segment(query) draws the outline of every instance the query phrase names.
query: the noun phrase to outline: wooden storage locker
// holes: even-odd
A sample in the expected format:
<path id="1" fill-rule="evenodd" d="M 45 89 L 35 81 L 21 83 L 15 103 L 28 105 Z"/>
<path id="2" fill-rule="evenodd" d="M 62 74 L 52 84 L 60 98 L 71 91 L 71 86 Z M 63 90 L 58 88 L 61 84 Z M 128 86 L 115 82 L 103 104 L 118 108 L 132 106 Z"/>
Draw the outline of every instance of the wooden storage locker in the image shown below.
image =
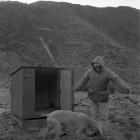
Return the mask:
<path id="1" fill-rule="evenodd" d="M 11 75 L 12 82 L 11 91 L 11 108 L 12 114 L 19 118 L 24 119 L 39 118 L 42 114 L 47 113 L 49 113 L 55 110 L 62 109 L 69 110 L 73 110 L 73 108 L 74 96 L 72 91 L 73 85 L 73 74 L 72 70 L 65 68 L 58 68 L 38 67 L 22 67 L 14 71 Z"/>

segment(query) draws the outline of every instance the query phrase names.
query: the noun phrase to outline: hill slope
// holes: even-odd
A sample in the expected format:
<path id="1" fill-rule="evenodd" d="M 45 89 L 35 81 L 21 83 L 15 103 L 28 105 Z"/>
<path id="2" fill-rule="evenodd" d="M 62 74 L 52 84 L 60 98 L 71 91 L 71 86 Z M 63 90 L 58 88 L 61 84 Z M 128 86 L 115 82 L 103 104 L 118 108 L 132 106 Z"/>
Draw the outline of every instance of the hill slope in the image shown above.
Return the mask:
<path id="1" fill-rule="evenodd" d="M 0 62 L 2 66 L 6 62 L 12 70 L 13 69 L 21 65 L 33 65 L 37 62 L 45 66 L 52 66 L 52 63 L 49 57 L 39 39 L 40 36 L 45 40 L 56 59 L 59 64 L 63 65 L 81 67 L 88 68 L 92 59 L 97 55 L 103 55 L 108 66 L 115 70 L 125 79 L 135 83 L 140 79 L 138 75 L 140 59 L 139 58 L 139 17 L 140 11 L 132 8 L 127 7 L 109 8 L 97 8 L 88 6 L 74 5 L 67 3 L 43 2 L 39 2 L 33 3 L 28 5 L 17 2 L 1 2 L 0 5 L 0 54 L 3 56 Z M 11 53 L 11 55 L 19 61 L 14 65 L 10 60 L 6 59 L 7 55 L 3 55 L 3 53 Z M 4 65 L 1 70 L 5 69 Z"/>

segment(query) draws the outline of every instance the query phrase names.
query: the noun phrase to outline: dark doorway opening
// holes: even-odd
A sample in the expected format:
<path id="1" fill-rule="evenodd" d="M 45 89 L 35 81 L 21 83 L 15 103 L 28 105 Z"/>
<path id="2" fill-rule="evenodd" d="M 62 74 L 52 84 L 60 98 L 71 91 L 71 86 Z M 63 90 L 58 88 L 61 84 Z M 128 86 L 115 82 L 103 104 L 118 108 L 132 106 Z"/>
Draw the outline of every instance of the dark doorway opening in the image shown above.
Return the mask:
<path id="1" fill-rule="evenodd" d="M 59 109 L 60 105 L 60 98 L 59 94 L 60 88 L 59 71 L 56 69 L 49 69 L 37 68 L 35 71 L 35 107 L 36 111 L 52 111 L 58 109 Z"/>

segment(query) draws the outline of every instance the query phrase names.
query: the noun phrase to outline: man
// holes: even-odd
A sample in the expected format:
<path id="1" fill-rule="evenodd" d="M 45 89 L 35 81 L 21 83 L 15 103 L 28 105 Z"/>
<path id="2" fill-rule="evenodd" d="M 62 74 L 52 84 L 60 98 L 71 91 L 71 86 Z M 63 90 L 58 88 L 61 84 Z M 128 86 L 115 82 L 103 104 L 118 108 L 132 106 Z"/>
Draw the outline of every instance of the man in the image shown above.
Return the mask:
<path id="1" fill-rule="evenodd" d="M 91 63 L 92 67 L 84 74 L 82 78 L 74 88 L 74 92 L 79 91 L 88 91 L 89 94 L 88 95 L 91 101 L 90 109 L 90 113 L 92 117 L 96 120 L 101 122 L 103 126 L 104 133 L 106 133 L 108 126 L 108 122 L 109 106 L 108 102 L 109 98 L 109 83 L 110 81 L 114 83 L 116 85 L 123 91 L 126 93 L 129 93 L 130 89 L 130 88 L 119 76 L 109 69 L 104 66 L 104 62 L 102 57 L 101 56 L 97 56 Z"/>

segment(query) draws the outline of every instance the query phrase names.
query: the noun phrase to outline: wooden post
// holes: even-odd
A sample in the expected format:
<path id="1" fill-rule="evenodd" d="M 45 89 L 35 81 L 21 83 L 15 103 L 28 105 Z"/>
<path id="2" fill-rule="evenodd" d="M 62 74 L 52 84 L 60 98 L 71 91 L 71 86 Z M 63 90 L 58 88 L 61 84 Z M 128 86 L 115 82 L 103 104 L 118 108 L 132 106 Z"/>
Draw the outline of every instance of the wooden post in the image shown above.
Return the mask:
<path id="1" fill-rule="evenodd" d="M 39 39 L 45 49 L 52 61 L 55 66 L 56 67 L 60 66 L 59 65 L 55 59 L 49 48 L 49 46 L 45 43 L 44 39 L 40 36 L 39 35 Z"/>

